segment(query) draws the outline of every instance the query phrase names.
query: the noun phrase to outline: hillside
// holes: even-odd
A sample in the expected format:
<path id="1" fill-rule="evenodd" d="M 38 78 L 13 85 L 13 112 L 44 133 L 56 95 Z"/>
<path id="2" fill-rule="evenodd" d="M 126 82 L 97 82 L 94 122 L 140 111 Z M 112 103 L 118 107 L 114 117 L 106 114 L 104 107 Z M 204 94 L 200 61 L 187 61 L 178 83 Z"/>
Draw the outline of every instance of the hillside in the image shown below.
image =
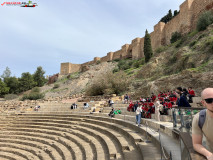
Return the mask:
<path id="1" fill-rule="evenodd" d="M 61 77 L 55 84 L 47 85 L 41 88 L 41 90 L 45 95 L 46 98 L 50 97 L 69 96 L 75 94 L 84 94 L 87 87 L 88 86 L 98 77 L 104 76 L 105 73 L 111 71 L 115 72 L 116 75 L 119 70 L 124 70 L 124 71 L 131 81 L 127 92 L 137 97 L 142 96 L 148 96 L 151 92 L 155 92 L 171 90 L 175 89 L 178 86 L 187 87 L 192 86 L 196 91 L 199 94 L 203 88 L 213 86 L 213 25 L 210 25 L 207 30 L 200 32 L 195 31 L 183 36 L 179 40 L 174 43 L 167 46 L 163 46 L 157 49 L 148 64 L 144 64 L 144 59 L 134 60 L 127 59 L 118 61 L 109 62 L 105 62 L 98 64 L 89 66 L 90 70 L 80 73 L 74 73 L 68 76 Z"/>
<path id="2" fill-rule="evenodd" d="M 213 25 L 210 25 L 207 30 L 198 33 L 197 31 L 192 32 L 184 36 L 179 40 L 171 45 L 162 47 L 156 50 L 153 57 L 149 63 L 142 66 L 139 72 L 137 73 L 135 82 L 133 82 L 133 89 L 137 90 L 143 94 L 148 95 L 152 92 L 166 91 L 173 89 L 178 86 L 188 87 L 191 86 L 196 89 L 197 93 L 200 93 L 203 88 L 213 86 L 213 29 Z"/>

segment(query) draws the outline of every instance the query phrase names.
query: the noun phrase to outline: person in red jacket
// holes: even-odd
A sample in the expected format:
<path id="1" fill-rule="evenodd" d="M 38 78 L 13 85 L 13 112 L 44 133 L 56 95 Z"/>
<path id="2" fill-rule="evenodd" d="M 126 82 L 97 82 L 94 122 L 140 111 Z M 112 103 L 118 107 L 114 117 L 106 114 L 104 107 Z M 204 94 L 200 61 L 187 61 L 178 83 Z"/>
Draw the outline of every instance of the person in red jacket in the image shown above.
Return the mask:
<path id="1" fill-rule="evenodd" d="M 189 103 L 193 103 L 192 97 L 195 97 L 195 93 L 193 89 L 191 88 L 193 87 L 189 87 L 188 90 L 189 94 L 188 95 L 189 99 Z"/>

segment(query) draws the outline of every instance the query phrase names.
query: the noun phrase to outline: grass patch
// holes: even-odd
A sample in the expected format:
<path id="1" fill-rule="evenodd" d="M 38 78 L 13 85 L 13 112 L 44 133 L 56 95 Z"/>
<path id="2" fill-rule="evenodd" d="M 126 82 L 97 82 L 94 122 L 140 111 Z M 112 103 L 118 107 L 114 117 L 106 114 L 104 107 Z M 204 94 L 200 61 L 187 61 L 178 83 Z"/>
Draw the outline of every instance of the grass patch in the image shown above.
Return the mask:
<path id="1" fill-rule="evenodd" d="M 160 53 L 168 49 L 168 46 L 162 46 L 158 47 L 155 51 L 155 53 Z"/>
<path id="2" fill-rule="evenodd" d="M 193 37 L 199 32 L 196 30 L 193 31 L 188 34 L 188 37 Z"/>

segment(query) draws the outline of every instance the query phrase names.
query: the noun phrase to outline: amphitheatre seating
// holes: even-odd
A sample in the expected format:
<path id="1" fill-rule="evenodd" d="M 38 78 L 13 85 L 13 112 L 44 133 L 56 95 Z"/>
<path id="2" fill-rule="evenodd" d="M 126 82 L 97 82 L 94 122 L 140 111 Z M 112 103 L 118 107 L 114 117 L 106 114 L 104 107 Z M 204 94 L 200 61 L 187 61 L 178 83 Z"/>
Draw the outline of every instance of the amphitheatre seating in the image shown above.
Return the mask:
<path id="1" fill-rule="evenodd" d="M 179 160 L 181 156 L 179 141 L 179 131 L 178 133 L 173 129 L 173 125 L 170 121 L 162 122 L 157 122 L 153 119 L 142 119 L 142 127 L 137 127 L 135 124 L 135 113 L 128 112 L 126 109 L 128 105 L 118 101 L 112 106 L 116 109 L 121 109 L 122 113 L 121 115 L 115 115 L 115 118 L 109 118 L 108 114 L 111 109 L 110 107 L 104 107 L 101 113 L 89 113 L 92 105 L 98 108 L 102 109 L 103 101 L 89 103 L 90 108 L 86 110 L 83 110 L 83 102 L 78 102 L 78 109 L 74 110 L 70 110 L 70 104 L 54 103 L 46 103 L 41 104 L 41 109 L 37 112 L 30 112 L 10 114 L 1 114 L 0 117 L 0 159 L 10 159 L 51 160 L 103 160 L 109 160 L 114 159 L 125 160 L 136 160 L 140 159 L 149 160 L 157 160 L 161 158 L 161 154 L 162 146 L 167 158 L 171 150 L 173 160 Z M 156 131 L 160 129 L 160 135 L 161 141 L 159 141 L 159 132 Z M 193 156 L 197 156 L 193 152 Z"/>
<path id="2" fill-rule="evenodd" d="M 0 137 L 0 148 L 2 148 L 0 155 L 1 159 L 26 159 L 26 155 L 30 159 L 55 159 L 69 160 L 74 159 L 84 160 L 105 159 L 118 159 L 122 160 L 127 159 L 142 159 L 147 160 L 160 159 L 160 155 L 159 146 L 154 143 L 145 143 L 144 141 L 146 138 L 144 132 L 139 132 L 143 130 L 134 130 L 138 127 L 130 123 L 118 120 L 91 115 L 55 114 L 36 113 L 30 114 L 27 114 L 1 115 L 1 119 L 0 126 L 1 130 Z M 11 147 L 13 152 L 11 154 Z"/>

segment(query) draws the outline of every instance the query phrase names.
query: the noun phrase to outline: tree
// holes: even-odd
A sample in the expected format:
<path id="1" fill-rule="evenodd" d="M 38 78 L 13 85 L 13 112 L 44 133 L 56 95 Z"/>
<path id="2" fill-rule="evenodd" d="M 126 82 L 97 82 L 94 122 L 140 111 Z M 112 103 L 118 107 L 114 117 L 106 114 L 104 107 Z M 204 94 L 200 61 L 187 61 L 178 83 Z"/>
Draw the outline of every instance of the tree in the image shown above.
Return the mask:
<path id="1" fill-rule="evenodd" d="M 174 17 L 179 14 L 179 13 L 176 9 L 174 12 Z"/>
<path id="2" fill-rule="evenodd" d="M 2 75 L 1 76 L 1 77 L 4 81 L 5 78 L 9 78 L 11 76 L 11 72 L 9 68 L 10 67 L 6 67 L 6 68 Z"/>
<path id="3" fill-rule="evenodd" d="M 0 96 L 2 96 L 8 93 L 9 91 L 9 89 L 4 82 L 0 79 Z"/>
<path id="4" fill-rule="evenodd" d="M 34 86 L 35 88 L 36 83 L 34 82 L 33 77 L 29 72 L 25 72 L 27 73 L 22 73 L 21 78 L 19 80 L 19 86 L 20 92 L 29 90 L 33 88 Z"/>
<path id="5" fill-rule="evenodd" d="M 168 21 L 170 21 L 173 17 L 173 15 L 171 10 L 170 8 L 168 15 Z"/>
<path id="6" fill-rule="evenodd" d="M 144 48 L 145 62 L 147 63 L 149 61 L 153 54 L 151 43 L 151 40 L 150 35 L 146 29 L 144 44 Z"/>
<path id="7" fill-rule="evenodd" d="M 9 93 L 11 94 L 15 94 L 19 93 L 19 82 L 17 78 L 15 77 L 7 77 L 9 78 L 5 78 L 4 81 L 7 87 L 9 87 Z"/>
<path id="8" fill-rule="evenodd" d="M 44 77 L 45 72 L 40 65 L 38 68 L 37 66 L 37 69 L 33 75 L 33 78 L 36 83 L 36 86 L 41 87 L 46 83 L 45 75 Z"/>

